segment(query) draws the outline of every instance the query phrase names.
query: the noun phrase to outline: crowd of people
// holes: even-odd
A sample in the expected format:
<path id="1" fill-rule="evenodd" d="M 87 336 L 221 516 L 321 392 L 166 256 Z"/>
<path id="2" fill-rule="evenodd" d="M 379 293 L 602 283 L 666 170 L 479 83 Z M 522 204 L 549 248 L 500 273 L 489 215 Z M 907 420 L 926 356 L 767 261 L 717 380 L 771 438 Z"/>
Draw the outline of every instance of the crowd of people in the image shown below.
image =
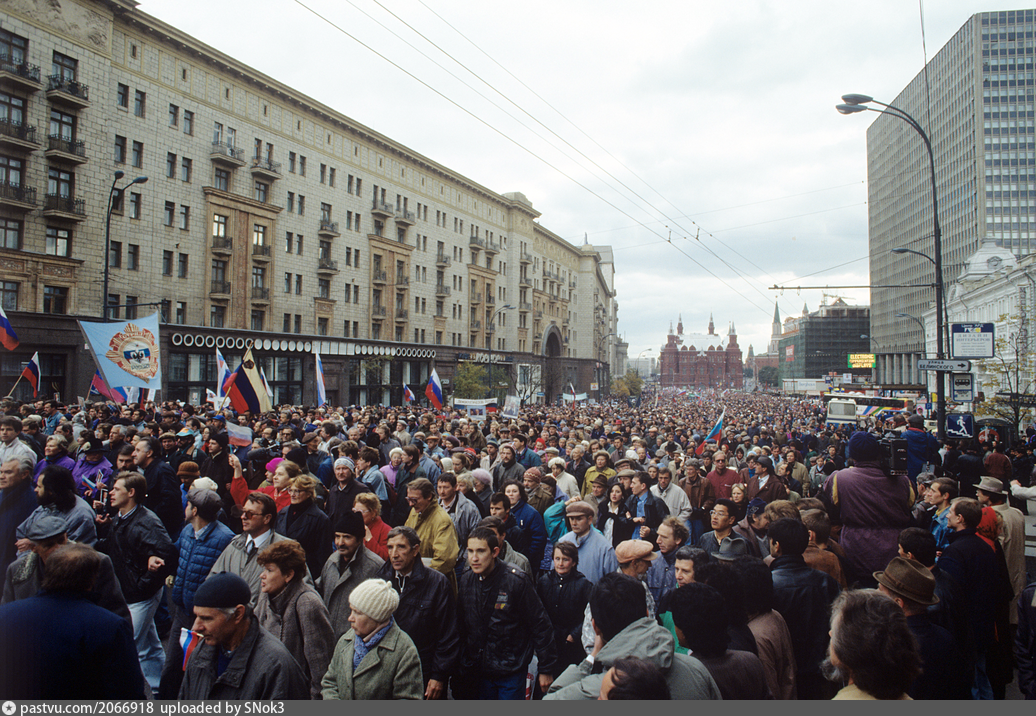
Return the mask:
<path id="1" fill-rule="evenodd" d="M 919 415 L 899 414 L 868 429 L 828 428 L 821 401 L 727 391 L 722 394 L 670 396 L 639 408 L 610 404 L 525 407 L 517 416 L 470 420 L 463 411 L 373 406 L 344 408 L 285 406 L 263 416 L 182 404 L 0 404 L 0 693 L 4 698 L 315 699 L 1003 699 L 1012 681 L 1026 698 L 1036 698 L 1036 585 L 1028 585 L 1024 553 L 1026 500 L 1035 499 L 1032 428 L 1009 445 L 998 439 L 938 443 Z M 904 469 L 892 458 L 898 446 L 907 453 Z"/>

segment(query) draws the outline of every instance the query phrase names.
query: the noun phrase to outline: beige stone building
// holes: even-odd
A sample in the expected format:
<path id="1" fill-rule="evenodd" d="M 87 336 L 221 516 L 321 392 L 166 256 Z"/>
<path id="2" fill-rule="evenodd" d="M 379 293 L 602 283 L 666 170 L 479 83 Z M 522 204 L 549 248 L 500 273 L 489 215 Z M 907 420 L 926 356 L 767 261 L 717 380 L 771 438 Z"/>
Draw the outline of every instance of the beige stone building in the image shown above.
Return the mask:
<path id="1" fill-rule="evenodd" d="M 160 311 L 164 397 L 198 401 L 215 382 L 215 348 L 233 364 L 252 345 L 280 402 L 314 402 L 312 352 L 321 352 L 330 403 L 400 403 L 404 381 L 420 396 L 433 366 L 447 386 L 463 361 L 498 362 L 496 383 L 505 375 L 534 400 L 552 397 L 572 383 L 580 393 L 609 382 L 626 358 L 616 333 L 617 308 L 611 247 L 572 245 L 537 222 L 540 214 L 522 193 L 497 193 L 137 10 L 133 0 L 6 0 L 0 12 L 0 267 L 3 305 L 22 342 L 16 353 L 3 352 L 2 379 L 5 393 L 32 352 L 40 351 L 44 388 L 68 401 L 85 394 L 94 369 L 73 319 L 102 317 L 109 193 L 112 197 L 107 279 L 109 312 L 124 319 Z"/>

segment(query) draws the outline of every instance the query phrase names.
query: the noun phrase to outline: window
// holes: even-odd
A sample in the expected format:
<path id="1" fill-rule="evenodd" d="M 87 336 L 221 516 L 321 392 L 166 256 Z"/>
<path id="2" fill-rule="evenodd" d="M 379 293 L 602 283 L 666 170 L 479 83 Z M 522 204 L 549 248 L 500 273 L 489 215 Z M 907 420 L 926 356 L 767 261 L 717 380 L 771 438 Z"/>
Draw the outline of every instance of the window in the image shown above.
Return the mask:
<path id="1" fill-rule="evenodd" d="M 128 244 L 127 249 L 127 269 L 135 271 L 139 270 L 140 246 L 136 244 Z"/>
<path id="2" fill-rule="evenodd" d="M 116 135 L 115 142 L 114 161 L 119 164 L 123 164 L 126 162 L 127 142 L 126 138 L 122 136 Z"/>
<path id="3" fill-rule="evenodd" d="M 265 246 L 265 238 L 266 226 L 255 224 L 253 226 L 253 246 Z"/>
<path id="4" fill-rule="evenodd" d="M 131 219 L 138 220 L 141 218 L 141 194 L 130 192 L 130 210 L 129 214 Z"/>
<path id="5" fill-rule="evenodd" d="M 128 320 L 133 320 L 137 318 L 137 304 L 139 300 L 138 296 L 126 295 L 126 309 L 125 318 Z"/>
<path id="6" fill-rule="evenodd" d="M 294 192 L 287 192 L 286 210 L 291 214 L 294 210 L 294 199 L 295 195 Z"/>
<path id="7" fill-rule="evenodd" d="M 302 330 L 302 317 L 298 314 L 294 314 L 294 334 L 301 334 Z"/>
<path id="8" fill-rule="evenodd" d="M 173 104 L 169 104 L 169 127 L 177 127 L 179 123 L 179 107 Z"/>
<path id="9" fill-rule="evenodd" d="M 214 144 L 221 144 L 223 141 L 224 128 L 221 122 L 214 122 L 214 126 L 213 141 Z"/>
<path id="10" fill-rule="evenodd" d="M 179 228 L 182 230 L 189 230 L 190 210 L 189 206 L 180 205 L 180 223 Z"/>
<path id="11" fill-rule="evenodd" d="M 285 241 L 285 247 L 286 253 L 290 254 L 293 252 L 294 238 L 292 232 L 286 232 Z"/>
<path id="12" fill-rule="evenodd" d="M 183 132 L 188 135 L 193 135 L 193 125 L 194 113 L 190 111 L 184 110 L 183 115 Z"/>
<path id="13" fill-rule="evenodd" d="M 329 186 L 333 188 L 335 185 L 335 176 L 336 172 L 335 168 L 329 168 Z"/>
<path id="14" fill-rule="evenodd" d="M 284 293 L 290 293 L 291 291 L 292 279 L 292 275 L 289 271 L 284 274 Z"/>
<path id="15" fill-rule="evenodd" d="M 143 143 L 135 141 L 132 144 L 131 161 L 133 167 L 142 168 Z"/>
<path id="16" fill-rule="evenodd" d="M 134 95 L 134 114 L 138 117 L 145 117 L 146 105 L 146 93 L 140 90 L 135 90 Z"/>
<path id="17" fill-rule="evenodd" d="M 353 186 L 354 188 L 354 179 L 353 175 L 347 175 L 347 193 L 352 194 L 354 193 Z"/>
<path id="18" fill-rule="evenodd" d="M 299 194 L 298 199 L 298 212 L 299 216 L 304 215 L 305 203 L 305 197 Z"/>
<path id="19" fill-rule="evenodd" d="M 317 319 L 317 331 L 318 335 L 324 336 L 328 336 L 329 319 L 325 317 L 322 317 Z"/>
<path id="20" fill-rule="evenodd" d="M 43 312 L 51 314 L 67 314 L 68 291 L 68 287 L 56 286 L 44 286 L 44 293 Z"/>
<path id="21" fill-rule="evenodd" d="M 350 303 L 352 300 L 352 284 L 346 284 L 345 287 L 345 299 L 344 299 L 346 303 Z"/>
<path id="22" fill-rule="evenodd" d="M 329 299 L 330 297 L 330 279 L 320 278 L 322 279 L 318 279 L 318 298 Z"/>
<path id="23" fill-rule="evenodd" d="M 173 258 L 173 251 L 163 250 L 162 267 L 162 274 L 168 276 L 172 276 Z"/>
<path id="24" fill-rule="evenodd" d="M 128 109 L 128 104 L 129 88 L 127 85 L 119 83 L 117 89 L 117 106 Z"/>
<path id="25" fill-rule="evenodd" d="M 178 278 L 187 278 L 188 274 L 188 269 L 189 255 L 184 253 L 178 253 Z"/>
<path id="26" fill-rule="evenodd" d="M 289 152 L 288 159 L 288 169 L 291 174 L 296 172 L 296 152 Z"/>
<path id="27" fill-rule="evenodd" d="M 106 306 L 108 309 L 108 316 L 117 320 L 120 316 L 121 300 L 118 294 L 109 293 L 107 296 L 107 301 Z"/>
<path id="28" fill-rule="evenodd" d="M 264 331 L 264 324 L 265 312 L 261 310 L 251 310 L 251 330 L 256 331 Z"/>
<path id="29" fill-rule="evenodd" d="M 8 281 L 4 281 L 0 283 L 0 306 L 6 311 L 12 311 L 17 310 L 17 304 L 19 284 L 15 282 Z"/>
<path id="30" fill-rule="evenodd" d="M 50 115 L 50 121 L 49 128 L 50 136 L 60 138 L 71 142 L 75 140 L 76 132 L 76 116 L 52 109 Z"/>
<path id="31" fill-rule="evenodd" d="M 305 176 L 306 170 L 306 156 L 299 156 L 299 172 L 300 176 Z"/>
<path id="32" fill-rule="evenodd" d="M 282 332 L 289 333 L 291 330 L 291 314 L 286 312 L 283 316 Z"/>
<path id="33" fill-rule="evenodd" d="M 164 224 L 167 226 L 173 226 L 175 211 L 175 202 L 166 201 L 164 205 Z"/>
<path id="34" fill-rule="evenodd" d="M 321 260 L 330 260 L 331 256 L 331 241 L 322 240 L 319 242 L 318 257 Z"/>
<path id="35" fill-rule="evenodd" d="M 174 318 L 176 324 L 184 325 L 187 323 L 186 310 L 186 302 L 176 302 L 175 320 Z"/>
<path id="36" fill-rule="evenodd" d="M 212 282 L 225 282 L 227 274 L 227 261 L 220 259 L 212 259 Z"/>
<path id="37" fill-rule="evenodd" d="M 122 242 L 112 241 L 109 244 L 109 257 L 108 262 L 110 268 L 116 268 L 121 267 L 122 247 Z"/>
<path id="38" fill-rule="evenodd" d="M 212 305 L 210 312 L 210 320 L 209 325 L 213 328 L 221 328 L 225 327 L 225 319 L 226 307 L 219 305 Z"/>
<path id="39" fill-rule="evenodd" d="M 226 138 L 227 146 L 231 148 L 236 147 L 236 129 L 228 126 L 226 133 Z"/>
<path id="40" fill-rule="evenodd" d="M 252 271 L 252 288 L 265 288 L 265 274 L 266 270 L 265 267 L 259 266 L 253 266 Z"/>
<path id="41" fill-rule="evenodd" d="M 228 217 L 223 215 L 213 214 L 212 234 L 214 238 L 225 238 L 227 234 L 227 227 Z"/>
<path id="42" fill-rule="evenodd" d="M 167 153 L 167 159 L 166 176 L 169 178 L 174 178 L 176 174 L 177 155 L 173 153 Z"/>
<path id="43" fill-rule="evenodd" d="M 304 238 L 301 234 L 296 236 L 296 251 L 297 255 L 303 255 L 303 242 Z"/>
<path id="44" fill-rule="evenodd" d="M 345 265 L 349 266 L 352 265 L 352 250 L 350 247 L 346 247 L 345 261 Z"/>
<path id="45" fill-rule="evenodd" d="M 228 191 L 230 174 L 228 170 L 216 168 L 214 175 L 214 182 L 215 188 L 224 191 Z"/>
<path id="46" fill-rule="evenodd" d="M 188 158 L 182 158 L 181 163 L 181 180 L 185 182 L 191 182 L 192 164 L 192 160 Z"/>
<path id="47" fill-rule="evenodd" d="M 332 217 L 332 205 L 325 203 L 321 203 L 321 222 L 330 222 Z"/>
<path id="48" fill-rule="evenodd" d="M 172 310 L 172 305 L 171 301 L 167 299 L 163 299 L 160 303 L 160 322 L 169 324 Z"/>
<path id="49" fill-rule="evenodd" d="M 303 278 L 301 274 L 297 274 L 295 278 L 295 295 L 302 295 L 302 282 Z"/>
<path id="50" fill-rule="evenodd" d="M 46 232 L 46 253 L 50 255 L 67 257 L 69 255 L 69 248 L 71 235 L 70 230 L 52 227 L 47 227 Z M 112 242 L 113 246 L 118 242 Z"/>
<path id="51" fill-rule="evenodd" d="M 263 182 L 255 181 L 255 200 L 266 203 L 267 201 L 269 186 Z"/>
<path id="52" fill-rule="evenodd" d="M 75 59 L 54 51 L 52 61 L 52 74 L 66 81 L 75 81 L 77 77 L 77 69 L 78 61 Z"/>
<path id="53" fill-rule="evenodd" d="M 326 172 L 327 168 L 325 164 L 321 163 L 319 173 L 319 180 L 321 184 L 324 184 L 326 179 Z"/>

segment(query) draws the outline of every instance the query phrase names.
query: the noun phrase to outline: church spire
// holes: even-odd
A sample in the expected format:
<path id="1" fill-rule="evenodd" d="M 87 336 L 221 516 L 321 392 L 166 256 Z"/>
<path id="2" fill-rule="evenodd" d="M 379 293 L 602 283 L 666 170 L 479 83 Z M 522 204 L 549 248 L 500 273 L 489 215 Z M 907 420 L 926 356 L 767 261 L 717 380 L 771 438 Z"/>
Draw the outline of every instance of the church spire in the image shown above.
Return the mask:
<path id="1" fill-rule="evenodd" d="M 683 333 L 682 314 L 679 314 L 678 318 L 677 331 L 678 335 L 682 335 Z"/>
<path id="2" fill-rule="evenodd" d="M 736 330 L 735 325 L 733 321 L 732 320 L 730 324 L 729 335 L 736 335 Z"/>
<path id="3" fill-rule="evenodd" d="M 715 335 L 714 328 L 713 314 L 710 311 L 710 317 L 708 327 L 708 335 Z"/>

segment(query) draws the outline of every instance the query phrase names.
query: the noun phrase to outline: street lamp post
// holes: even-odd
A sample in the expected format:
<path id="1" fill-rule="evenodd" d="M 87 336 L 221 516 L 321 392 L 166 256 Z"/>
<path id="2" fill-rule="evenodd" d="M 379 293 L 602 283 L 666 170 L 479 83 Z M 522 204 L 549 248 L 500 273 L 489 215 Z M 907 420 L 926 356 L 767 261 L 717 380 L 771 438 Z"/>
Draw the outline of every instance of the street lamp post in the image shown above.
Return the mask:
<path id="1" fill-rule="evenodd" d="M 945 356 L 943 348 L 944 316 L 945 309 L 943 288 L 941 230 L 938 218 L 938 205 L 934 155 L 929 137 L 919 123 L 908 113 L 891 105 L 879 101 L 867 95 L 857 94 L 847 94 L 842 96 L 843 104 L 836 105 L 836 110 L 845 115 L 866 111 L 871 111 L 895 117 L 908 123 L 922 138 L 929 157 L 933 213 L 933 222 L 934 258 L 909 249 L 894 249 L 894 253 L 917 253 L 932 261 L 934 265 L 937 320 L 937 357 L 942 360 Z M 937 371 L 937 418 L 939 439 L 944 441 L 946 420 L 945 414 L 946 402 L 944 371 Z M 876 109 L 866 105 L 872 102 L 884 109 Z"/>
<path id="2" fill-rule="evenodd" d="M 596 375 L 598 387 L 598 403 L 601 403 L 602 395 L 602 387 L 604 371 L 601 365 L 602 361 L 600 359 L 601 352 L 605 349 L 605 343 L 609 337 L 617 336 L 616 332 L 611 332 L 604 335 L 600 340 L 596 358 L 596 362 L 597 366 L 596 371 L 597 375 Z M 609 359 L 608 364 L 610 369 L 610 361 Z"/>
<path id="3" fill-rule="evenodd" d="M 107 321 L 109 317 L 108 292 L 109 287 L 110 265 L 111 219 L 114 207 L 113 202 L 117 184 L 124 175 L 123 171 L 117 169 L 114 173 L 114 179 L 109 194 L 107 206 L 105 234 L 105 246 L 103 260 L 104 264 L 102 298 L 102 320 Z M 148 176 L 139 176 L 123 187 L 123 191 L 133 185 L 147 183 Z"/>
<path id="4" fill-rule="evenodd" d="M 509 304 L 505 304 L 497 309 L 494 313 L 488 327 L 490 336 L 489 347 L 489 397 L 493 398 L 493 344 L 495 336 L 495 321 L 497 317 L 501 312 L 515 308 L 515 307 Z"/>
<path id="5" fill-rule="evenodd" d="M 906 318 L 910 319 L 918 324 L 922 330 L 923 337 L 922 348 L 922 356 L 927 359 L 927 351 L 925 329 L 923 321 L 917 317 L 906 313 L 900 312 L 895 314 L 895 317 Z"/>

